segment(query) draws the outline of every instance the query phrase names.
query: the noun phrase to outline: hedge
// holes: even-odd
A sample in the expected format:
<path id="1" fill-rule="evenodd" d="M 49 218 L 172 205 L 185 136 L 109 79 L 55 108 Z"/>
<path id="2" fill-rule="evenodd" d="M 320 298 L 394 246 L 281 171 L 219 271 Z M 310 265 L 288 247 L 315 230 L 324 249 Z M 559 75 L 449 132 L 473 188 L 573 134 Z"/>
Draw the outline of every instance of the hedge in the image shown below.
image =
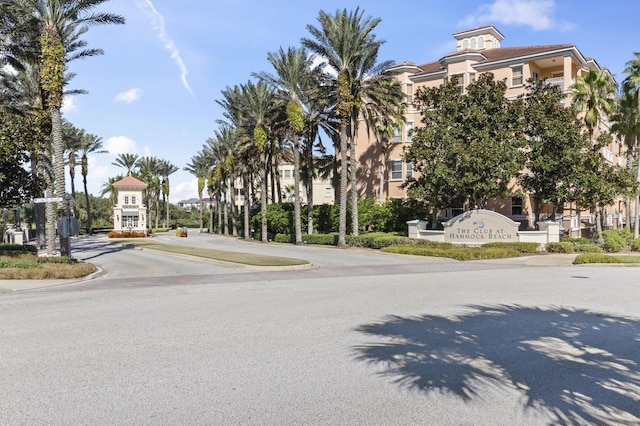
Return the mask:
<path id="1" fill-rule="evenodd" d="M 0 244 L 0 255 L 5 256 L 16 256 L 27 253 L 36 254 L 37 252 L 37 247 L 33 245 L 6 244 Z"/>

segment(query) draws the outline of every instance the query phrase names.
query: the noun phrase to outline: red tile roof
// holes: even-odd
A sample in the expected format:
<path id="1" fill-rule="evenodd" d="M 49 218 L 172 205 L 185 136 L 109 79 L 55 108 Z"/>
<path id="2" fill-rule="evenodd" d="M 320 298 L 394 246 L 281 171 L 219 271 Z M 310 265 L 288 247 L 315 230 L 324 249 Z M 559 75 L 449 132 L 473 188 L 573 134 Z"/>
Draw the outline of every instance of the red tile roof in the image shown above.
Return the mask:
<path id="1" fill-rule="evenodd" d="M 126 176 L 125 178 L 112 184 L 112 186 L 117 187 L 115 188 L 126 187 L 145 188 L 149 185 L 132 176 Z"/>

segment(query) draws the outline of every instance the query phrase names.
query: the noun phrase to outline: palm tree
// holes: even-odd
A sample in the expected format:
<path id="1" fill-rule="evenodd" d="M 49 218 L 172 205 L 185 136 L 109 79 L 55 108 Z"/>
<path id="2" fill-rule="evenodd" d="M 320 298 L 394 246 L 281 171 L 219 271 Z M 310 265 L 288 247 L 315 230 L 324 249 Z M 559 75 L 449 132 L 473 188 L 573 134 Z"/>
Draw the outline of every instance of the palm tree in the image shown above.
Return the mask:
<path id="1" fill-rule="evenodd" d="M 179 170 L 179 168 L 168 161 L 162 159 L 160 167 L 160 174 L 162 178 L 161 184 L 161 188 L 163 200 L 165 204 L 165 220 L 164 227 L 168 229 L 169 223 L 169 206 L 170 204 L 169 199 L 170 191 L 169 176 Z"/>
<path id="2" fill-rule="evenodd" d="M 220 128 L 214 131 L 215 137 L 208 139 L 208 145 L 205 150 L 208 154 L 210 158 L 210 163 L 215 165 L 215 171 L 214 175 L 219 184 L 221 189 L 225 191 L 223 207 L 223 211 L 225 216 L 224 227 L 224 234 L 229 235 L 227 215 L 227 208 L 230 208 L 231 222 L 231 232 L 233 236 L 237 236 L 237 231 L 235 193 L 235 189 L 234 182 L 237 176 L 238 167 L 237 169 L 236 156 L 238 147 L 236 133 L 233 127 L 223 124 Z"/>
<path id="3" fill-rule="evenodd" d="M 615 111 L 616 105 L 615 97 L 616 85 L 610 73 L 606 68 L 596 70 L 591 69 L 585 74 L 577 76 L 575 83 L 571 86 L 572 96 L 572 105 L 576 112 L 584 114 L 584 123 L 587 128 L 591 144 L 594 145 L 595 130 L 605 117 L 610 115 Z M 599 242 L 603 243 L 600 208 L 598 203 L 596 203 L 596 225 Z M 580 221 L 579 214 L 578 215 L 578 221 Z"/>
<path id="4" fill-rule="evenodd" d="M 313 66 L 314 57 L 308 54 L 304 48 L 290 48 L 285 52 L 281 47 L 278 52 L 268 54 L 268 59 L 276 71 L 276 76 L 266 73 L 256 74 L 260 79 L 274 86 L 286 107 L 288 139 L 292 141 L 292 148 L 294 171 L 293 197 L 294 211 L 295 244 L 302 244 L 300 185 L 300 162 L 301 138 L 305 128 L 305 118 L 303 105 L 318 79 L 313 77 L 319 73 L 319 69 Z"/>
<path id="5" fill-rule="evenodd" d="M 640 149 L 639 145 L 640 129 L 638 129 L 640 118 L 640 52 L 634 52 L 635 58 L 627 62 L 624 72 L 627 76 L 623 82 L 623 92 L 624 105 L 620 104 L 625 118 L 623 128 L 627 128 L 625 136 L 631 140 L 635 139 L 635 147 L 637 151 L 637 160 L 640 165 Z M 635 204 L 634 238 L 639 238 L 640 218 L 640 197 L 636 189 Z M 638 167 L 636 178 L 637 182 L 640 182 L 640 167 Z"/>
<path id="6" fill-rule="evenodd" d="M 6 0 L 10 7 L 15 7 L 22 15 L 32 18 L 31 22 L 37 23 L 38 44 L 37 59 L 40 69 L 40 83 L 44 96 L 44 104 L 51 114 L 54 175 L 55 196 L 65 196 L 64 163 L 64 150 L 61 113 L 64 91 L 66 65 L 69 60 L 102 54 L 100 49 L 88 49 L 69 55 L 76 50 L 86 48 L 86 42 L 79 40 L 79 36 L 85 33 L 89 26 L 101 24 L 123 24 L 125 19 L 120 16 L 106 13 L 94 13 L 94 8 L 108 0 Z M 32 25 L 31 30 L 37 30 Z"/>
<path id="7" fill-rule="evenodd" d="M 161 190 L 160 177 L 160 170 L 161 160 L 154 156 L 147 156 L 139 159 L 137 166 L 137 173 L 140 177 L 148 186 L 146 192 L 147 218 L 149 218 L 149 224 L 153 223 L 151 213 L 153 210 L 155 217 L 155 227 L 157 228 L 159 224 L 159 199 Z"/>
<path id="8" fill-rule="evenodd" d="M 76 128 L 70 123 L 65 121 L 63 123 L 63 133 L 65 146 L 65 150 L 67 154 L 67 163 L 69 167 L 69 172 L 71 188 L 71 197 L 74 202 L 73 205 L 74 212 L 76 217 L 78 216 L 76 205 L 75 174 L 78 157 L 78 152 L 80 149 L 82 143 L 82 139 L 84 135 L 84 131 Z"/>
<path id="9" fill-rule="evenodd" d="M 99 196 L 103 197 L 108 194 L 108 198 L 111 203 L 115 205 L 118 200 L 118 192 L 117 188 L 112 185 L 125 177 L 121 175 L 116 175 L 118 176 L 108 178 L 108 182 L 103 182 Z"/>
<path id="10" fill-rule="evenodd" d="M 202 233 L 203 225 L 203 191 L 205 187 L 205 181 L 208 173 L 209 167 L 202 153 L 200 153 L 191 158 L 191 162 L 186 165 L 183 169 L 196 177 L 198 181 L 197 186 L 199 201 L 200 229 L 200 233 Z M 210 234 L 213 229 L 213 223 L 210 223 Z"/>
<path id="11" fill-rule="evenodd" d="M 121 167 L 127 170 L 127 175 L 130 176 L 132 172 L 135 168 L 137 164 L 139 158 L 138 154 L 122 153 L 117 155 L 117 156 L 114 162 L 110 163 L 116 166 Z"/>
<path id="12" fill-rule="evenodd" d="M 391 62 L 376 64 L 379 48 L 385 41 L 377 39 L 373 31 L 380 22 L 379 18 L 364 17 L 364 12 L 357 8 L 351 13 L 345 9 L 336 11 L 334 16 L 321 11 L 318 18 L 319 28 L 308 24 L 307 29 L 314 38 L 302 38 L 302 44 L 325 60 L 327 66 L 331 72 L 327 74 L 334 89 L 335 117 L 338 122 L 340 165 L 340 197 L 338 246 L 342 247 L 346 246 L 347 188 L 349 160 L 349 141 L 352 145 L 356 135 L 355 121 L 360 114 L 364 93 L 362 88 L 370 74 L 381 74 L 378 70 L 390 67 Z M 357 234 L 357 199 L 355 175 L 355 159 L 352 148 L 351 152 L 352 170 L 352 189 L 355 195 L 354 230 Z"/>
<path id="13" fill-rule="evenodd" d="M 81 164 L 81 173 L 83 177 L 83 181 L 87 213 L 87 229 L 89 234 L 92 235 L 92 222 L 90 202 L 87 186 L 88 164 L 88 155 L 106 153 L 107 151 L 103 150 L 103 145 L 102 138 L 92 134 L 83 134 L 80 142 Z"/>
<path id="14" fill-rule="evenodd" d="M 616 90 L 616 86 L 615 82 L 606 68 L 596 70 L 592 69 L 585 74 L 578 76 L 575 83 L 571 86 L 572 98 L 572 105 L 577 113 L 584 113 L 584 122 L 589 134 L 589 138 L 593 145 L 596 127 L 602 122 L 603 118 L 610 115 L 615 111 L 616 105 L 615 96 Z"/>

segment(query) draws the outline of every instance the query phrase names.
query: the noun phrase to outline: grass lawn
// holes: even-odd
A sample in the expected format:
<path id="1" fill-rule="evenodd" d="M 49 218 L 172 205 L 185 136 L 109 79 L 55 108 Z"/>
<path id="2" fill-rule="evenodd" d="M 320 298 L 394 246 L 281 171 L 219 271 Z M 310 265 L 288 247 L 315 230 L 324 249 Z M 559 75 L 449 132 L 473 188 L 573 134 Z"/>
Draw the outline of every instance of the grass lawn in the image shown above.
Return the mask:
<path id="1" fill-rule="evenodd" d="M 610 256 L 615 258 L 621 263 L 636 264 L 640 264 L 640 255 L 618 255 L 612 254 L 608 256 Z"/>
<path id="2" fill-rule="evenodd" d="M 148 249 L 199 257 L 226 262 L 251 266 L 276 266 L 280 267 L 287 266 L 292 266 L 307 265 L 310 263 L 305 260 L 290 258 L 260 255 L 237 252 L 183 246 L 158 243 L 151 241 L 136 240 L 126 240 L 126 244 Z"/>

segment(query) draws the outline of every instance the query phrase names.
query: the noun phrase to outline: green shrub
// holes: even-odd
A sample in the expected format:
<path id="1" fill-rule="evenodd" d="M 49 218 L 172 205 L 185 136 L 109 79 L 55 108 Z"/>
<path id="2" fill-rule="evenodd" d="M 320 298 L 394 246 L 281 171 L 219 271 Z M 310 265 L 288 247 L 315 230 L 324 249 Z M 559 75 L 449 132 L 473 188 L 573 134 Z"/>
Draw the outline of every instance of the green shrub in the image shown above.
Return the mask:
<path id="1" fill-rule="evenodd" d="M 604 241 L 603 249 L 608 252 L 618 252 L 623 251 L 627 249 L 627 241 L 625 237 L 617 230 L 609 230 L 602 232 L 602 234 Z"/>
<path id="2" fill-rule="evenodd" d="M 602 263 L 622 263 L 617 259 L 607 255 L 603 253 L 585 253 L 577 256 L 575 260 L 574 259 L 574 264 Z"/>
<path id="3" fill-rule="evenodd" d="M 380 249 L 385 252 L 403 254 L 451 258 L 458 260 L 471 260 L 494 259 L 513 257 L 517 257 L 521 254 L 516 250 L 503 248 L 490 248 L 459 246 L 449 246 L 437 244 L 427 245 L 415 245 L 411 244 L 407 245 L 396 245 Z"/>
<path id="4" fill-rule="evenodd" d="M 574 246 L 577 245 L 588 244 L 591 242 L 587 239 L 582 237 L 577 238 L 575 237 L 566 237 L 561 239 L 561 242 L 569 242 L 573 244 Z"/>
<path id="5" fill-rule="evenodd" d="M 540 245 L 539 243 L 531 242 L 492 242 L 481 245 L 484 248 L 500 248 L 516 250 L 517 252 L 525 254 L 529 254 L 538 252 Z"/>
<path id="6" fill-rule="evenodd" d="M 592 253 L 602 253 L 603 249 L 597 245 L 592 243 L 586 243 L 584 244 L 576 244 L 574 248 L 575 252 Z"/>
<path id="7" fill-rule="evenodd" d="M 303 234 L 302 238 L 304 243 L 308 244 L 327 245 L 337 245 L 338 237 L 338 233 L 331 233 L 329 234 Z"/>
<path id="8" fill-rule="evenodd" d="M 346 238 L 346 243 L 352 246 L 369 248 L 374 249 L 379 249 L 383 247 L 387 247 L 392 245 L 405 244 L 409 243 L 409 238 L 385 233 L 372 233 L 370 234 L 363 234 L 356 236 L 348 235 Z"/>
<path id="9" fill-rule="evenodd" d="M 574 246 L 572 242 L 561 241 L 557 243 L 553 242 L 546 244 L 546 251 L 549 253 L 574 253 Z"/>
<path id="10" fill-rule="evenodd" d="M 294 241 L 294 237 L 292 235 L 286 234 L 276 234 L 274 237 L 274 241 L 278 243 L 291 243 Z"/>
<path id="11" fill-rule="evenodd" d="M 636 239 L 631 241 L 630 248 L 632 251 L 636 252 L 640 251 L 640 239 Z"/>
<path id="12" fill-rule="evenodd" d="M 33 245 L 6 244 L 0 244 L 0 255 L 5 256 L 16 256 L 27 253 L 31 253 L 33 254 L 37 253 L 37 247 Z"/>

